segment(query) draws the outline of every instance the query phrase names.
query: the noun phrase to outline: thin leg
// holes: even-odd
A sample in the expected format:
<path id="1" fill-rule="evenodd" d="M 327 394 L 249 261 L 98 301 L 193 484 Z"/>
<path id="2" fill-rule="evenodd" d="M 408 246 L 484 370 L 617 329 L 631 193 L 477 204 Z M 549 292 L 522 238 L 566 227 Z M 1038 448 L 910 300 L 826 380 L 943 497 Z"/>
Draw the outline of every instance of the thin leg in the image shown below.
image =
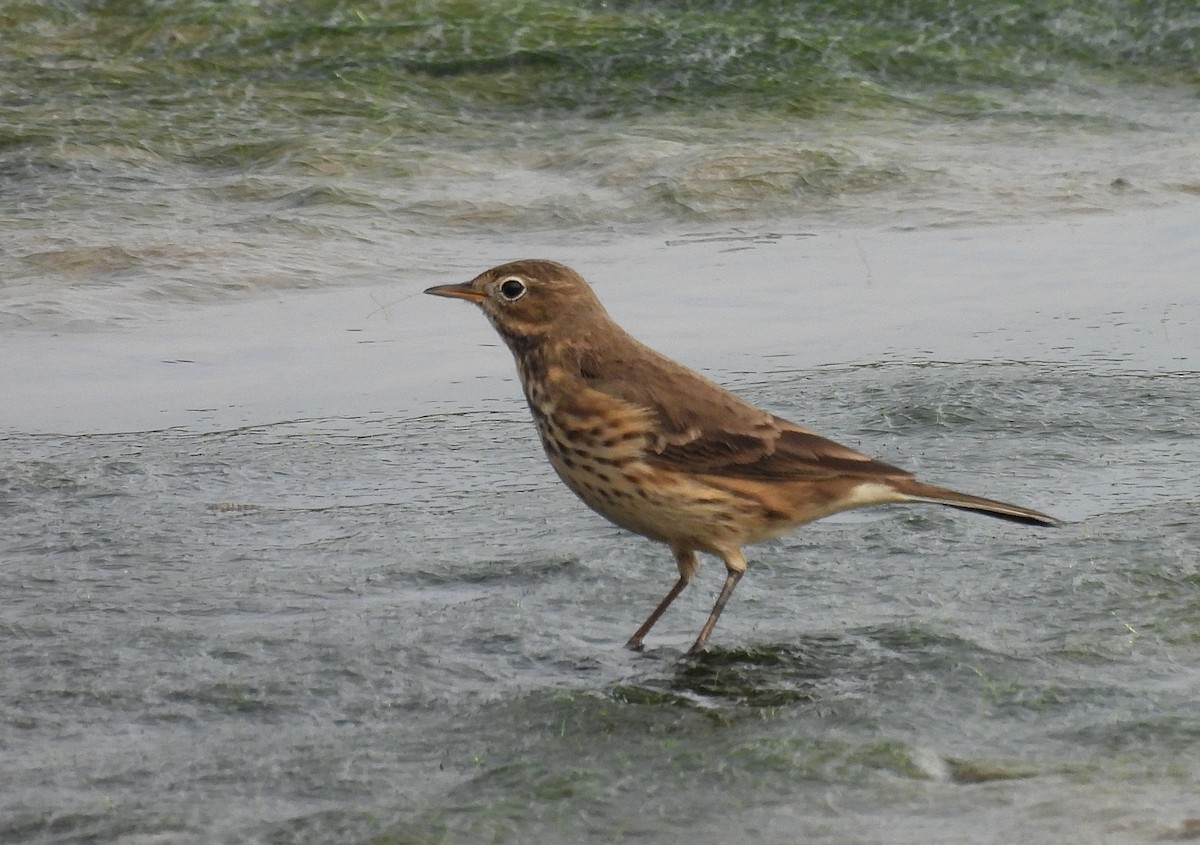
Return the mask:
<path id="1" fill-rule="evenodd" d="M 688 580 L 681 576 L 665 597 L 625 645 L 628 649 L 638 651 L 642 650 L 644 638 L 669 606 L 678 596 L 688 584 Z"/>
<path id="2" fill-rule="evenodd" d="M 703 653 L 706 649 L 709 638 L 713 629 L 740 579 L 744 573 L 744 559 L 742 559 L 742 569 L 731 568 L 727 559 L 728 574 L 722 589 L 706 622 L 692 647 L 689 650 L 688 654 L 693 655 Z"/>
<path id="3" fill-rule="evenodd" d="M 643 648 L 643 640 L 665 611 L 691 581 L 697 570 L 699 564 L 694 550 L 684 547 L 672 547 L 680 577 L 676 583 L 642 625 L 628 641 L 626 647 L 632 650 L 639 651 Z"/>

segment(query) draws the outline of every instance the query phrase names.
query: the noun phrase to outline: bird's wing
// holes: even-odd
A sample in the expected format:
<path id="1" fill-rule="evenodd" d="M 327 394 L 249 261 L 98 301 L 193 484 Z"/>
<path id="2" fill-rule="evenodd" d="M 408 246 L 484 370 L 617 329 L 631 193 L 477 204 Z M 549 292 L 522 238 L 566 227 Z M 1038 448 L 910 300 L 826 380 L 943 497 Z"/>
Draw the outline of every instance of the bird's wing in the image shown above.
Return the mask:
<path id="1" fill-rule="evenodd" d="M 754 426 L 754 431 L 731 431 L 728 426 L 694 427 L 665 437 L 663 443 L 649 459 L 650 463 L 693 472 L 733 477 L 768 479 L 828 478 L 838 476 L 910 476 L 908 472 L 870 457 L 777 417 L 767 415 L 764 424 Z"/>
<path id="2" fill-rule="evenodd" d="M 649 445 L 648 463 L 674 470 L 751 479 L 818 479 L 845 475 L 886 477 L 911 476 L 909 472 L 874 459 L 756 407 L 696 373 L 656 354 L 624 362 L 605 361 L 608 366 L 596 366 L 588 386 L 646 410 L 652 416 L 656 433 Z"/>

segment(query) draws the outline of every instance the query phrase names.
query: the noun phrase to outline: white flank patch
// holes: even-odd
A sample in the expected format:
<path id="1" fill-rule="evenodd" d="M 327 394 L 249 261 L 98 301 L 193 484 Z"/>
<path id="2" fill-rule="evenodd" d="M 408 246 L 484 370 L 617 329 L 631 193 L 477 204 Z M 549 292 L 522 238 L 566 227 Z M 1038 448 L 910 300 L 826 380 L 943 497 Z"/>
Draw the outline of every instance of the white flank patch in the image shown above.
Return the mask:
<path id="1" fill-rule="evenodd" d="M 913 497 L 902 494 L 890 485 L 877 482 L 863 482 L 852 489 L 844 501 L 847 507 L 855 507 L 867 505 L 913 501 Z"/>

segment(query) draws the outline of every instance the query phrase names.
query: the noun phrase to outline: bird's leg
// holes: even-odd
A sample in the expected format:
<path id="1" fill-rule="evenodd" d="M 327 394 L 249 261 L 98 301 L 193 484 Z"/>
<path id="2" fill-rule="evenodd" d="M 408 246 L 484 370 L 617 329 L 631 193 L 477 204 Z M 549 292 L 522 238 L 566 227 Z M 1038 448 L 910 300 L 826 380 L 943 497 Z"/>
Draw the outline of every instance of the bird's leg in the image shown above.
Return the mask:
<path id="1" fill-rule="evenodd" d="M 727 577 L 710 614 L 695 642 L 689 650 L 688 655 L 695 655 L 705 651 L 712 631 L 745 570 L 746 562 L 740 551 L 736 550 L 732 553 L 723 554 L 727 570 Z"/>
<path id="2" fill-rule="evenodd" d="M 673 587 L 645 621 L 628 641 L 625 646 L 631 650 L 642 651 L 644 638 L 668 607 L 687 585 L 688 581 L 684 577 L 680 577 Z"/>
<path id="3" fill-rule="evenodd" d="M 681 548 L 673 549 L 680 575 L 679 579 L 664 598 L 625 645 L 629 649 L 639 651 L 643 648 L 643 640 L 665 611 L 691 581 L 699 566 L 694 550 Z"/>

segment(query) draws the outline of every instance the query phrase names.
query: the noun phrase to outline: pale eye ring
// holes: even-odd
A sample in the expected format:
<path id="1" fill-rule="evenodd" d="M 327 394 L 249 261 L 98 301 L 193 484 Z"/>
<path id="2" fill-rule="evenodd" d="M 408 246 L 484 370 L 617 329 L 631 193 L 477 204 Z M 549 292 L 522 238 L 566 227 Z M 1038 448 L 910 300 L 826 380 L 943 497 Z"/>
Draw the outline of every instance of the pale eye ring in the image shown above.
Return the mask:
<path id="1" fill-rule="evenodd" d="M 508 278 L 499 285 L 498 292 L 503 299 L 510 302 L 515 301 L 523 296 L 527 290 L 526 285 L 517 278 Z"/>

